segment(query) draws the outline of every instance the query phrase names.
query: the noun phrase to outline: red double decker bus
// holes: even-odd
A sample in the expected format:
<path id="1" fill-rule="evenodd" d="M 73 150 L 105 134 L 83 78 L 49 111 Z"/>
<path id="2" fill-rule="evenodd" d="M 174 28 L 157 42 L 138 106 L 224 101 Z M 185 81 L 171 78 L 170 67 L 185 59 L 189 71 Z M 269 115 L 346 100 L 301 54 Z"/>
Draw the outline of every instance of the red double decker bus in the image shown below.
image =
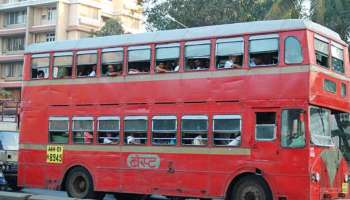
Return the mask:
<path id="1" fill-rule="evenodd" d="M 350 72 L 347 46 L 337 33 L 313 22 L 300 20 L 280 20 L 242 23 L 129 35 L 114 36 L 29 45 L 25 55 L 24 76 L 22 96 L 19 163 L 19 185 L 23 187 L 33 187 L 68 191 L 69 196 L 80 198 L 100 198 L 106 193 L 114 193 L 117 199 L 139 199 L 143 196 L 156 194 L 175 199 L 190 197 L 205 199 L 222 198 L 229 200 L 271 200 L 339 199 L 348 198 L 349 173 L 346 160 L 348 152 L 350 98 L 348 93 Z"/>

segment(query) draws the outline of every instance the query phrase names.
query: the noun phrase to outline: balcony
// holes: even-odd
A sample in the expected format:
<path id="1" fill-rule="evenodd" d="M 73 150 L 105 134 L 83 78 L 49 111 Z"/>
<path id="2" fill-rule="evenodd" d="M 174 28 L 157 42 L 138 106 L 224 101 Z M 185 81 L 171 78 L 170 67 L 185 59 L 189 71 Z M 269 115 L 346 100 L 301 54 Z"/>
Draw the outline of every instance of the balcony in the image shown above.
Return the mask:
<path id="1" fill-rule="evenodd" d="M 16 25 L 7 25 L 1 28 L 0 29 L 0 36 L 7 36 L 12 35 L 25 34 L 26 32 L 26 25 L 24 24 L 18 24 Z"/>
<path id="2" fill-rule="evenodd" d="M 3 51 L 1 55 L 0 53 L 0 62 L 10 62 L 19 61 L 23 60 L 23 56 L 24 52 L 23 50 L 19 51 Z"/>
<path id="3" fill-rule="evenodd" d="M 53 3 L 56 3 L 60 0 L 6 0 L 1 2 L 4 2 L 0 4 L 0 11 L 3 10 L 9 10 L 9 9 L 25 7 L 29 6 L 42 5 Z"/>

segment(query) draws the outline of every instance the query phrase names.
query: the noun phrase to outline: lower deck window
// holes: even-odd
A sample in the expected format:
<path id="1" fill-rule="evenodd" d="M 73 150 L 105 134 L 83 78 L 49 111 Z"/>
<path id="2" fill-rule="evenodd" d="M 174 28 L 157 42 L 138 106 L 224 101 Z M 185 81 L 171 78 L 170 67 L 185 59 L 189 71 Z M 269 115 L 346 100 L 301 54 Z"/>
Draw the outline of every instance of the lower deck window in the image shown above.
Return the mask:
<path id="1" fill-rule="evenodd" d="M 133 145 L 142 144 L 146 144 L 147 140 L 147 117 L 145 116 L 129 116 L 125 118 L 124 123 L 124 139 L 125 144 Z"/>
<path id="2" fill-rule="evenodd" d="M 118 144 L 119 142 L 119 134 L 120 128 L 119 124 L 120 120 L 119 117 L 99 117 L 98 120 L 98 125 L 97 129 L 98 137 L 98 142 L 101 144 Z"/>
<path id="3" fill-rule="evenodd" d="M 274 112 L 257 112 L 256 115 L 256 125 L 255 136 L 256 140 L 264 141 L 274 140 L 276 136 L 276 113 Z"/>
<path id="4" fill-rule="evenodd" d="M 185 145 L 207 145 L 208 141 L 208 117 L 206 116 L 184 116 L 182 117 L 181 128 L 182 144 Z"/>
<path id="5" fill-rule="evenodd" d="M 68 143 L 69 133 L 69 121 L 68 117 L 50 117 L 49 120 L 49 141 L 50 143 L 59 144 L 66 144 Z"/>
<path id="6" fill-rule="evenodd" d="M 215 115 L 213 118 L 213 128 L 214 140 L 214 144 L 218 146 L 239 146 L 241 142 L 241 116 L 239 115 Z"/>
<path id="7" fill-rule="evenodd" d="M 93 118 L 91 117 L 73 117 L 73 125 L 72 129 L 73 137 L 73 143 L 78 144 L 92 144 L 93 142 Z"/>
<path id="8" fill-rule="evenodd" d="M 176 143 L 177 122 L 176 116 L 154 116 L 152 120 L 152 144 L 157 145 L 175 145 Z"/>
<path id="9" fill-rule="evenodd" d="M 298 147 L 304 147 L 306 142 L 305 137 L 304 116 L 304 111 L 300 109 L 289 109 L 287 110 L 283 110 L 281 120 L 281 143 L 283 147 L 297 148 Z"/>

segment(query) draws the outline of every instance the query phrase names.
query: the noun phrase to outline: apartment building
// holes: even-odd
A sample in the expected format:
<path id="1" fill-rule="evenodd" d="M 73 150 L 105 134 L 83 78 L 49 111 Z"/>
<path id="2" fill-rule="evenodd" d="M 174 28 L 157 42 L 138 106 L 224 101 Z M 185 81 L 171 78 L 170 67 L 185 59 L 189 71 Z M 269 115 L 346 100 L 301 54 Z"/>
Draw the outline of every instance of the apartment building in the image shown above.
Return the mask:
<path id="1" fill-rule="evenodd" d="M 4 89 L 11 92 L 13 98 L 19 99 L 20 97 L 23 57 L 25 46 L 34 43 L 77 39 L 86 37 L 90 37 L 92 33 L 98 30 L 103 26 L 105 21 L 110 18 L 115 18 L 119 19 L 126 32 L 131 33 L 141 32 L 143 30 L 142 21 L 142 8 L 137 4 L 137 0 L 0 0 L 0 89 Z"/>

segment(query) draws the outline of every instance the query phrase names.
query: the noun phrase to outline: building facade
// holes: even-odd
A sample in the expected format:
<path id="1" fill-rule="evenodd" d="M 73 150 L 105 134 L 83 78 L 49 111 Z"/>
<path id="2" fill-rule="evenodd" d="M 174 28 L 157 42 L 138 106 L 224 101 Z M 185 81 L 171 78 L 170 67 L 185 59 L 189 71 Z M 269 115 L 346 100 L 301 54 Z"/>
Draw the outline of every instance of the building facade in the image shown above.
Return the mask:
<path id="1" fill-rule="evenodd" d="M 123 26 L 125 31 L 129 33 L 135 33 L 143 30 L 142 21 L 142 8 L 137 4 L 137 0 L 0 0 L 0 83 L 0 88 L 9 91 L 12 97 L 10 98 L 20 99 L 20 92 L 22 75 L 23 55 L 26 46 L 33 43 L 80 39 L 86 37 L 91 37 L 92 33 L 100 29 L 106 20 L 112 18 L 117 18 Z"/>

